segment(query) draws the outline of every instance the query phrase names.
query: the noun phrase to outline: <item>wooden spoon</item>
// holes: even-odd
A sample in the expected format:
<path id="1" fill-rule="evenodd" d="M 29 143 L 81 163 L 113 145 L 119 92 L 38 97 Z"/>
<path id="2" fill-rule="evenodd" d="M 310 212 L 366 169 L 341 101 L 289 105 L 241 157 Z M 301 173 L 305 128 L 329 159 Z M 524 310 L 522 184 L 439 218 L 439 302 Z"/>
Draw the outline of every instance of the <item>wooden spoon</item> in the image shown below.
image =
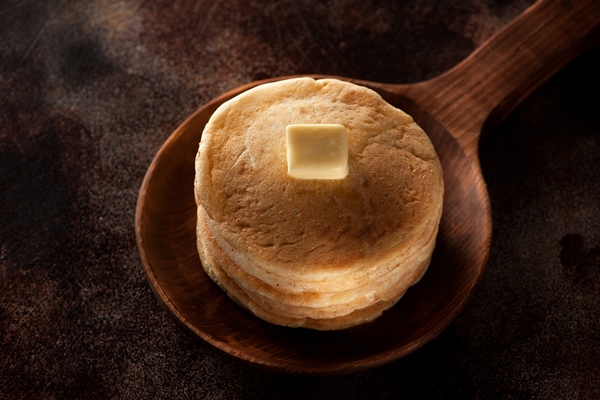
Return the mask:
<path id="1" fill-rule="evenodd" d="M 225 101 L 256 85 L 284 78 L 256 82 L 233 90 L 213 100 L 194 113 L 169 137 L 150 166 L 142 186 L 137 206 L 136 231 L 141 258 L 151 286 L 160 302 L 172 315 L 195 335 L 224 353 L 253 364 L 281 371 L 318 374 L 347 373 L 381 365 L 397 359 L 415 350 L 439 334 L 464 307 L 483 272 L 488 259 L 492 229 L 490 203 L 478 159 L 478 144 L 481 133 L 496 125 L 526 96 L 578 54 L 599 42 L 600 7 L 596 0 L 560 1 L 547 0 L 535 4 L 456 67 L 441 76 L 421 83 L 406 85 L 392 85 L 342 78 L 375 89 L 389 102 L 411 114 L 431 137 L 443 165 L 446 195 L 437 245 L 430 268 L 424 278 L 407 293 L 398 304 L 372 323 L 343 331 L 323 332 L 274 326 L 254 317 L 232 302 L 205 274 L 200 264 L 195 242 L 196 207 L 193 194 L 194 160 L 204 125 L 217 107 Z"/>

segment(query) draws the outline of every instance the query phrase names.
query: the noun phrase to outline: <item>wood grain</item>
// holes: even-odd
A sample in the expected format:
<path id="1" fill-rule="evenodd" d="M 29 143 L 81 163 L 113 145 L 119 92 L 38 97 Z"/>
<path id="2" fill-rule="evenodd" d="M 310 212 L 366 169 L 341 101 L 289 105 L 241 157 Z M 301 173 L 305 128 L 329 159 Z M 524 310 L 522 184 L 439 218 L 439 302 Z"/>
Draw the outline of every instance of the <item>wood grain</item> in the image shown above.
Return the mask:
<path id="1" fill-rule="evenodd" d="M 409 290 L 398 304 L 372 323 L 343 331 L 323 332 L 274 326 L 251 315 L 233 303 L 204 273 L 197 254 L 195 242 L 195 204 L 193 194 L 194 160 L 204 124 L 220 103 L 266 80 L 238 88 L 215 99 L 194 113 L 166 141 L 149 168 L 139 195 L 136 218 L 136 228 L 139 250 L 151 287 L 165 308 L 192 333 L 226 354 L 256 365 L 281 371 L 316 374 L 341 374 L 379 366 L 402 357 L 428 342 L 442 331 L 464 307 L 482 275 L 488 258 L 492 231 L 489 199 L 477 158 L 478 140 L 485 125 L 498 122 L 530 92 L 583 50 L 595 43 L 598 37 L 598 5 L 590 0 L 580 2 L 544 1 L 533 6 L 514 22 L 487 42 L 470 57 L 449 72 L 429 81 L 411 85 L 392 85 L 352 80 L 379 91 L 386 100 L 410 113 L 430 136 L 441 159 L 447 191 L 437 244 L 430 269 L 420 283 Z"/>

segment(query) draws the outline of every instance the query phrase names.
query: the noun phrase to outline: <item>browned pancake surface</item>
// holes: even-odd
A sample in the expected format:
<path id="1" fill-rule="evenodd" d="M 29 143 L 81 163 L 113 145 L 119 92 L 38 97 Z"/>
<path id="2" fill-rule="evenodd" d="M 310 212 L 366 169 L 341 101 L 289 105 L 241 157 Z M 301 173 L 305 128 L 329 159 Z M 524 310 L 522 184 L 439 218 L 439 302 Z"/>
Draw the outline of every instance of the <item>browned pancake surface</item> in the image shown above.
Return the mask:
<path id="1" fill-rule="evenodd" d="M 434 232 L 439 221 L 443 194 L 441 168 L 431 142 L 410 116 L 384 102 L 378 94 L 366 88 L 341 81 L 301 78 L 263 85 L 242 94 L 222 106 L 213 116 L 205 128 L 196 163 L 196 195 L 209 217 L 209 225 L 224 250 L 241 266 L 259 275 L 268 273 L 300 281 L 317 282 L 335 276 L 359 279 L 367 276 L 374 265 L 384 265 L 391 269 L 404 254 L 426 246 L 424 231 Z M 346 126 L 349 140 L 349 176 L 338 181 L 300 180 L 287 176 L 285 126 L 293 123 L 337 123 Z"/>

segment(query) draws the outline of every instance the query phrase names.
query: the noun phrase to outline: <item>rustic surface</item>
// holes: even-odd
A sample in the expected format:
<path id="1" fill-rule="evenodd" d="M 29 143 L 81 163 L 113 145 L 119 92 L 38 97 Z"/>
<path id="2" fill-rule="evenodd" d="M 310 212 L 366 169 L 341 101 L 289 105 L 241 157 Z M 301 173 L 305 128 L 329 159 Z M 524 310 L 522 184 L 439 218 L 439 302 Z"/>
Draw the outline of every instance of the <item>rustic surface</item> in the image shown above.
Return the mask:
<path id="1" fill-rule="evenodd" d="M 322 73 L 386 82 L 411 83 L 429 78 L 449 69 L 532 2 L 475 0 L 397 4 L 376 1 L 306 2 L 247 2 L 150 0 L 70 2 L 55 0 L 40 2 L 4 0 L 0 8 L 0 398 L 305 398 L 310 395 L 329 398 L 596 398 L 600 396 L 600 124 L 597 115 L 599 50 L 583 55 L 527 99 L 508 119 L 488 136 L 480 152 L 492 202 L 494 227 L 491 257 L 486 274 L 468 308 L 437 339 L 406 358 L 375 370 L 340 377 L 318 378 L 273 375 L 219 355 L 184 332 L 157 304 L 144 275 L 135 244 L 134 209 L 141 181 L 156 151 L 177 125 L 202 104 L 226 90 L 257 79 L 289 74 Z"/>

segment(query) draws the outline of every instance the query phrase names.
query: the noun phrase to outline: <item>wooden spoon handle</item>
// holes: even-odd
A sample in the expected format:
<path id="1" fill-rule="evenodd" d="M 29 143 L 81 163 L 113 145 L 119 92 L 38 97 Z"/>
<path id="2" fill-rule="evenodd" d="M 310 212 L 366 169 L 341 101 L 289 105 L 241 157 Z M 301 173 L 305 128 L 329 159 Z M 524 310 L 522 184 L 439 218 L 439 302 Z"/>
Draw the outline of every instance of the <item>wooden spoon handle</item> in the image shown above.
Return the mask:
<path id="1" fill-rule="evenodd" d="M 506 27 L 487 41 L 469 57 L 452 69 L 436 78 L 412 85 L 399 85 L 398 90 L 413 100 L 445 126 L 457 139 L 469 156 L 477 160 L 479 139 L 482 131 L 495 126 L 505 117 L 528 95 L 579 54 L 600 43 L 600 2 L 596 0 L 543 0 L 533 5 Z"/>

